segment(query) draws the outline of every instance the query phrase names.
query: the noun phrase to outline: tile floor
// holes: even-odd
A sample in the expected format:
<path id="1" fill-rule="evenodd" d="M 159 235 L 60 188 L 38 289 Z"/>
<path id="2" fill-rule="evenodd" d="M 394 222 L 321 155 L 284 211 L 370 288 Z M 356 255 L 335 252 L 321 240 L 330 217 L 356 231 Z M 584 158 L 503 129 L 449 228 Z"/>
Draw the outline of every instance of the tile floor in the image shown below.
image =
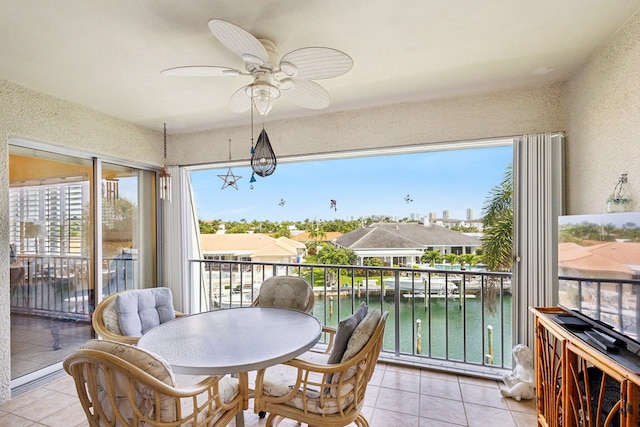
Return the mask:
<path id="1" fill-rule="evenodd" d="M 502 384 L 497 381 L 480 379 L 413 368 L 402 367 L 379 363 L 367 391 L 364 412 L 372 427 L 418 427 L 459 426 L 523 427 L 536 426 L 535 404 L 534 400 L 518 402 L 503 398 L 499 391 Z M 71 377 L 64 376 L 18 396 L 0 406 L 0 425 L 4 427 L 17 427 L 38 426 L 63 427 L 86 426 L 87 422 L 75 392 Z M 245 411 L 245 427 L 265 426 L 265 420 L 260 418 L 250 410 Z M 293 426 L 298 424 L 284 421 L 281 426 Z"/>

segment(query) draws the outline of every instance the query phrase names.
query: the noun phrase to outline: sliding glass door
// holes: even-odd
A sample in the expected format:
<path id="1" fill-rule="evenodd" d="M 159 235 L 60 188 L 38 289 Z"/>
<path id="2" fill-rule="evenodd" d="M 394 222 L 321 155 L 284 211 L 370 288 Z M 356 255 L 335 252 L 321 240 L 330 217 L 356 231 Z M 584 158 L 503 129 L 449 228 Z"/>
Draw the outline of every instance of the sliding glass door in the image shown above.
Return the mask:
<path id="1" fill-rule="evenodd" d="M 19 144 L 10 145 L 9 165 L 10 185 L 10 231 L 11 263 L 10 267 L 12 388 L 20 385 L 59 368 L 63 358 L 92 337 L 91 315 L 96 304 L 107 294 L 121 290 L 155 285 L 156 268 L 155 171 L 104 161 L 81 154 L 57 153 L 44 147 Z"/>
<path id="2" fill-rule="evenodd" d="M 135 168 L 109 163 L 102 163 L 102 252 L 102 282 L 104 296 L 123 290 L 154 286 L 156 266 L 155 259 L 155 210 L 153 206 L 155 199 L 148 196 L 154 193 L 155 174 Z"/>

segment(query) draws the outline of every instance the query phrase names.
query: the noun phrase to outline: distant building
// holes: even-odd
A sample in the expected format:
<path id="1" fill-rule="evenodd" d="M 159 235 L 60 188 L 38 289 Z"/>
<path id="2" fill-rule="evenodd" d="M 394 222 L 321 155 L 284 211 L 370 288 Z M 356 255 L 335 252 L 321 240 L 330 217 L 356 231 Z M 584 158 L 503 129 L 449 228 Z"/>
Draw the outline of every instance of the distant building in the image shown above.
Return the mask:
<path id="1" fill-rule="evenodd" d="M 474 220 L 474 209 L 472 208 L 468 208 L 466 211 L 466 220 L 469 221 Z"/>
<path id="2" fill-rule="evenodd" d="M 458 254 L 472 253 L 483 244 L 480 240 L 438 225 L 430 224 L 404 223 L 376 223 L 367 227 L 352 231 L 337 238 L 333 243 L 338 247 L 350 249 L 354 251 L 358 257 L 358 264 L 363 265 L 365 258 L 379 257 L 388 265 L 409 266 L 420 263 L 420 259 L 426 251 L 438 250 L 443 254 L 454 253 Z"/>
<path id="3" fill-rule="evenodd" d="M 306 255 L 306 246 L 302 243 L 285 237 L 275 238 L 259 233 L 249 234 L 202 234 L 200 243 L 204 259 L 218 260 L 266 262 L 298 263 L 303 262 Z"/>
<path id="4" fill-rule="evenodd" d="M 473 219 L 467 221 L 467 225 L 472 227 L 476 228 L 478 232 L 482 232 L 483 230 L 484 225 L 483 223 L 483 219 Z"/>

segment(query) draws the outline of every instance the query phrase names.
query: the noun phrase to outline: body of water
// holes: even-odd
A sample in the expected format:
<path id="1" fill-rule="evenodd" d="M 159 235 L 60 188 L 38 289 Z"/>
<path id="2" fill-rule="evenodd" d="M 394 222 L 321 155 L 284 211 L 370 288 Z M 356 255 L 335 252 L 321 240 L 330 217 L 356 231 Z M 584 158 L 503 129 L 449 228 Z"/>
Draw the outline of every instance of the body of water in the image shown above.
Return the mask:
<path id="1" fill-rule="evenodd" d="M 511 294 L 503 296 L 503 304 L 497 304 L 496 312 L 492 313 L 482 309 L 483 304 L 479 298 L 466 298 L 461 305 L 458 299 L 432 298 L 425 304 L 425 298 L 414 298 L 400 297 L 400 325 L 399 332 L 400 351 L 404 354 L 418 354 L 418 345 L 417 320 L 420 319 L 420 355 L 438 359 L 446 359 L 458 362 L 481 363 L 487 354 L 493 353 L 493 362 L 489 365 L 502 366 L 504 357 L 504 367 L 511 367 L 512 332 L 512 309 Z M 365 297 L 349 296 L 339 297 L 317 297 L 313 313 L 320 321 L 329 326 L 336 327 L 339 320 L 347 319 Z M 394 324 L 396 314 L 394 297 L 371 296 L 367 301 L 370 309 L 377 308 L 389 312 L 386 327 L 383 350 L 394 352 L 396 335 Z M 492 329 L 491 333 L 487 330 L 489 325 Z M 490 335 L 493 340 L 490 347 Z"/>

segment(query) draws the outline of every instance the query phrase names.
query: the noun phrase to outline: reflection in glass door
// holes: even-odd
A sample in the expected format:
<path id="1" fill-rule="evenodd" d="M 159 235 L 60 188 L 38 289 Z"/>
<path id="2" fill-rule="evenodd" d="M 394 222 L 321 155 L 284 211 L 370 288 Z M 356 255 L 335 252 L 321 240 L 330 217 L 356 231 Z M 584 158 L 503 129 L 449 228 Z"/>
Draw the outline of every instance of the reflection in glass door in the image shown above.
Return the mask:
<path id="1" fill-rule="evenodd" d="M 19 145 L 10 145 L 9 158 L 10 193 L 9 198 L 10 236 L 11 379 L 13 388 L 59 369 L 64 358 L 92 337 L 91 316 L 95 305 L 108 293 L 119 290 L 155 285 L 156 254 L 154 172 L 106 163 L 87 157 L 59 154 Z M 102 224 L 102 241 L 96 242 L 95 218 Z M 101 182 L 95 185 L 94 174 L 95 169 L 102 170 Z M 101 206 L 100 213 L 96 216 L 96 206 Z M 102 203 L 97 203 L 96 193 Z"/>
<path id="2" fill-rule="evenodd" d="M 16 379 L 29 380 L 35 372 L 44 371 L 61 360 L 91 337 L 90 316 L 93 308 L 91 274 L 93 261 L 92 216 L 93 160 L 52 153 L 11 145 L 9 163 L 10 186 L 9 197 L 11 261 L 10 269 L 11 349 L 11 369 L 12 387 Z"/>
<path id="3" fill-rule="evenodd" d="M 155 286 L 155 217 L 153 208 L 154 178 L 153 172 L 107 163 L 102 163 L 102 280 L 103 296 L 124 290 Z"/>

